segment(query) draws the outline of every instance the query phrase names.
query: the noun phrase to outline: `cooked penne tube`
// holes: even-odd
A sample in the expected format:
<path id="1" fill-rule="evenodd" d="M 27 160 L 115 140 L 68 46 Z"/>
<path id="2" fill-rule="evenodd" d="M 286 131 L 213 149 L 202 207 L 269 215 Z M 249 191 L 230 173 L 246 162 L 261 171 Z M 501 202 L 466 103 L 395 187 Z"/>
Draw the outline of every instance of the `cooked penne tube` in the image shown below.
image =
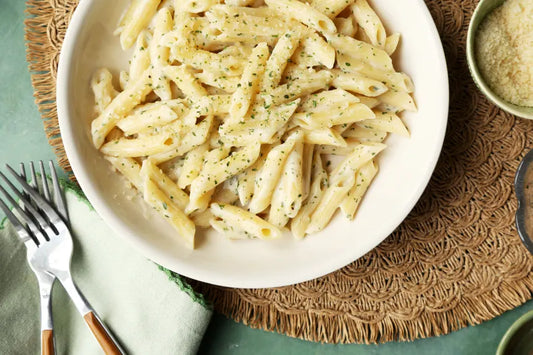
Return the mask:
<path id="1" fill-rule="evenodd" d="M 102 68 L 95 72 L 91 80 L 91 86 L 94 96 L 95 96 L 96 110 L 98 114 L 101 114 L 105 109 L 117 95 L 118 93 L 114 88 L 112 82 L 112 75 L 108 69 Z"/>
<path id="2" fill-rule="evenodd" d="M 119 22 L 120 42 L 122 49 L 125 50 L 131 47 L 135 42 L 140 32 L 148 25 L 155 13 L 160 2 L 160 0 L 133 0 L 130 4 L 126 12 Z"/>
<path id="3" fill-rule="evenodd" d="M 191 184 L 194 179 L 198 177 L 202 168 L 204 157 L 208 149 L 208 144 L 204 143 L 191 150 L 186 154 L 184 163 L 183 168 L 178 180 L 178 185 L 181 189 L 185 189 L 189 185 Z"/>
<path id="4" fill-rule="evenodd" d="M 276 239 L 282 237 L 282 232 L 276 227 L 257 216 L 236 206 L 213 203 L 210 208 L 214 216 L 219 218 L 226 222 L 227 225 L 244 230 L 252 237 L 262 239 Z"/>
<path id="5" fill-rule="evenodd" d="M 253 11 L 258 9 L 239 7 L 230 7 L 221 5 L 211 9 L 205 14 L 211 25 L 222 31 L 228 36 L 238 37 L 249 36 L 279 36 L 285 32 L 288 24 L 273 11 Z M 254 41 L 257 43 L 257 39 Z"/>
<path id="6" fill-rule="evenodd" d="M 142 192 L 143 190 L 142 180 L 140 176 L 140 171 L 141 167 L 134 159 L 130 158 L 122 158 L 105 155 L 104 154 L 104 158 L 110 162 L 114 168 L 122 174 L 131 184 L 134 187 L 139 191 Z"/>
<path id="7" fill-rule="evenodd" d="M 328 176 L 326 171 L 323 167 L 320 154 L 315 153 L 313 157 L 312 170 L 312 181 L 309 193 L 300 210 L 291 223 L 290 228 L 292 233 L 296 238 L 300 239 L 305 236 L 307 228 L 311 220 L 311 216 L 320 201 L 323 194 L 326 189 L 328 180 Z"/>
<path id="8" fill-rule="evenodd" d="M 271 200 L 270 207 L 268 215 L 268 222 L 277 227 L 281 229 L 287 224 L 289 220 L 289 216 L 286 215 L 284 208 L 284 194 L 289 192 L 285 190 L 286 184 L 285 182 L 286 176 L 282 175 L 277 185 L 274 190 Z"/>
<path id="9" fill-rule="evenodd" d="M 291 218 L 295 217 L 301 206 L 303 199 L 302 163 L 303 144 L 299 141 L 289 155 L 286 162 L 277 185 L 272 196 L 271 204 L 269 212 L 268 221 L 280 228 L 283 228 Z"/>
<path id="10" fill-rule="evenodd" d="M 313 171 L 312 170 L 314 150 L 315 145 L 309 144 L 304 144 L 302 155 L 302 170 L 303 190 L 302 199 L 305 200 L 309 194 L 312 176 Z"/>
<path id="11" fill-rule="evenodd" d="M 370 184 L 377 173 L 378 169 L 374 161 L 370 161 L 362 166 L 356 174 L 355 184 L 344 199 L 340 205 L 340 208 L 343 213 L 348 219 L 353 220 L 359 204 L 367 190 Z"/>
<path id="12" fill-rule="evenodd" d="M 339 107 L 346 108 L 351 104 L 360 102 L 359 98 L 349 92 L 342 89 L 333 89 L 311 94 L 304 99 L 301 104 L 298 111 L 303 112 L 308 112 L 327 111 L 334 107 Z"/>
<path id="13" fill-rule="evenodd" d="M 150 179 L 156 183 L 161 190 L 163 192 L 167 195 L 169 199 L 175 203 L 177 207 L 184 211 L 189 202 L 189 196 L 182 190 L 167 176 L 156 166 L 151 159 L 145 159 L 142 164 L 141 168 L 140 173 L 142 179 Z"/>
<path id="14" fill-rule="evenodd" d="M 220 0 L 174 0 L 174 8 L 180 11 L 195 13 L 199 13 L 207 11 L 211 7 L 216 4 L 220 3 Z"/>
<path id="15" fill-rule="evenodd" d="M 186 213 L 189 214 L 193 212 L 201 212 L 208 208 L 211 198 L 215 191 L 214 187 L 209 189 L 207 188 L 200 192 L 197 187 L 195 194 L 190 193 L 190 198 L 189 203 L 185 210 Z M 215 166 L 216 166 L 218 162 L 227 157 L 229 153 L 229 149 L 225 147 L 220 147 L 209 151 L 205 153 L 204 162 L 200 174 L 191 184 L 191 189 L 194 181 L 198 180 L 204 171 L 204 176 Z"/>
<path id="16" fill-rule="evenodd" d="M 242 71 L 243 66 L 242 59 L 226 53 L 222 51 L 218 53 L 214 53 L 200 49 L 188 44 L 176 43 L 170 47 L 171 58 L 169 59 L 178 61 L 195 69 L 219 73 L 222 75 L 239 75 Z"/>
<path id="17" fill-rule="evenodd" d="M 352 175 L 333 176 L 329 186 L 323 193 L 310 218 L 310 221 L 305 231 L 306 234 L 316 233 L 322 230 L 330 221 L 339 205 L 346 196 L 346 195 L 352 188 L 355 182 L 355 177 L 353 173 Z"/>
<path id="18" fill-rule="evenodd" d="M 322 65 L 329 69 L 333 68 L 335 61 L 335 49 L 327 42 L 320 36 L 314 32 L 308 32 L 302 42 L 302 49 L 304 53 L 311 56 L 317 63 Z"/>
<path id="19" fill-rule="evenodd" d="M 392 111 L 396 112 L 404 110 L 416 112 L 417 108 L 413 98 L 409 93 L 403 91 L 389 90 L 377 98 L 381 101 L 381 105 L 384 105 L 384 111 Z"/>
<path id="20" fill-rule="evenodd" d="M 360 140 L 352 138 L 348 138 L 345 140 L 347 145 L 343 147 L 328 145 L 317 145 L 316 151 L 320 154 L 337 155 L 341 155 L 343 156 L 351 154 L 356 146 L 360 145 L 362 143 Z"/>
<path id="21" fill-rule="evenodd" d="M 312 72 L 302 77 L 279 86 L 270 93 L 272 105 L 278 105 L 304 96 L 323 89 L 327 89 L 334 78 L 334 76 L 330 71 L 324 70 L 316 72 Z"/>
<path id="22" fill-rule="evenodd" d="M 152 66 L 152 76 L 154 92 L 163 100 L 170 100 L 172 95 L 169 81 L 163 70 L 169 63 L 169 48 L 165 46 L 160 46 L 161 39 L 164 33 L 171 31 L 173 27 L 173 19 L 170 10 L 167 8 L 163 8 L 157 12 L 154 19 L 155 23 L 154 27 L 153 36 L 149 46 L 149 50 L 150 62 Z"/>
<path id="23" fill-rule="evenodd" d="M 342 133 L 342 136 L 346 138 L 353 138 L 361 142 L 365 142 L 367 141 L 372 142 L 376 142 L 381 143 L 387 136 L 387 132 L 374 129 L 367 128 L 354 124 Z"/>
<path id="24" fill-rule="evenodd" d="M 256 94 L 259 90 L 259 86 L 265 70 L 266 63 L 268 59 L 269 55 L 268 47 L 266 43 L 259 43 L 254 49 L 241 77 L 237 90 L 233 93 L 230 110 L 230 121 L 237 124 L 247 113 L 253 101 Z"/>
<path id="25" fill-rule="evenodd" d="M 381 82 L 394 90 L 401 90 L 409 93 L 413 91 L 413 84 L 410 77 L 403 73 L 383 71 L 375 68 L 368 64 L 343 54 L 338 54 L 337 58 L 339 66 L 343 72 L 356 73 Z"/>
<path id="26" fill-rule="evenodd" d="M 352 123 L 360 121 L 373 119 L 375 116 L 374 112 L 365 105 L 360 103 L 353 103 L 346 107 L 338 106 L 340 107 L 332 108 L 328 111 L 304 112 L 294 114 L 292 119 L 297 122 L 303 122 L 307 127 L 318 128 L 325 128 L 346 123 Z"/>
<path id="27" fill-rule="evenodd" d="M 124 117 L 152 91 L 151 84 L 151 76 L 149 68 L 143 74 L 135 83 L 131 83 L 125 90 L 118 94 L 115 98 L 98 117 L 93 120 L 91 124 L 91 133 L 94 146 L 98 149 L 101 147 L 107 135 L 115 126 L 118 121 Z"/>
<path id="28" fill-rule="evenodd" d="M 393 54 L 396 50 L 398 46 L 401 37 L 399 33 L 395 33 L 387 37 L 384 48 L 387 53 L 389 56 Z"/>
<path id="29" fill-rule="evenodd" d="M 326 0 L 328 1 L 320 0 L 310 0 L 309 3 L 312 7 L 319 11 L 330 18 L 334 18 L 342 12 L 346 8 L 355 1 L 353 0 Z"/>
<path id="30" fill-rule="evenodd" d="M 253 236 L 244 230 L 240 228 L 237 224 L 230 225 L 225 221 L 216 219 L 212 217 L 209 221 L 209 225 L 218 232 L 223 235 L 227 238 L 231 240 L 249 239 L 253 237 Z M 212 216 L 212 213 L 209 209 L 204 212 L 209 212 Z"/>
<path id="31" fill-rule="evenodd" d="M 215 12 L 222 13 L 228 17 L 237 18 L 259 17 L 260 18 L 274 18 L 277 16 L 277 12 L 270 8 L 262 6 L 263 7 L 246 7 L 250 4 L 242 5 L 237 5 L 230 3 L 226 0 L 224 5 L 216 5 L 211 7 L 210 11 Z M 243 0 L 236 0 L 241 1 Z"/>
<path id="32" fill-rule="evenodd" d="M 342 180 L 344 175 L 354 175 L 357 170 L 361 168 L 362 165 L 375 158 L 386 146 L 380 143 L 362 143 L 354 148 L 350 154 L 330 173 L 331 181 L 336 181 L 336 179 Z"/>
<path id="33" fill-rule="evenodd" d="M 379 96 L 388 91 L 387 86 L 381 82 L 356 73 L 348 73 L 337 71 L 335 72 L 336 76 L 332 82 L 333 87 L 340 88 L 350 91 L 367 96 L 374 97 Z"/>
<path id="34" fill-rule="evenodd" d="M 271 145 L 262 145 L 260 153 L 258 158 L 254 164 L 245 170 L 237 176 L 238 181 L 237 188 L 238 197 L 242 205 L 246 205 L 251 199 L 253 195 L 255 184 L 255 178 L 257 173 L 262 167 L 272 147 Z"/>
<path id="35" fill-rule="evenodd" d="M 230 119 L 219 127 L 219 131 L 221 135 L 221 139 L 229 144 L 236 146 L 243 146 L 251 144 L 255 142 L 266 143 L 270 143 L 275 137 L 276 133 L 284 133 L 284 128 L 298 106 L 299 100 L 281 105 L 271 109 L 266 109 L 262 107 L 252 110 L 251 118 L 244 122 L 233 123 Z"/>
<path id="36" fill-rule="evenodd" d="M 380 19 L 374 11 L 369 5 L 366 0 L 355 0 L 355 3 L 351 7 L 352 12 L 355 19 L 359 27 L 363 29 L 370 40 L 371 44 L 375 46 L 383 48 L 385 46 L 387 35 L 384 27 Z"/>
<path id="37" fill-rule="evenodd" d="M 207 116 L 206 118 L 190 131 L 180 140 L 176 140 L 173 144 L 169 146 L 167 151 L 153 155 L 150 158 L 157 164 L 164 162 L 183 155 L 206 141 L 212 126 L 213 120 L 213 116 Z"/>
<path id="38" fill-rule="evenodd" d="M 303 133 L 301 130 L 297 130 L 289 135 L 285 142 L 277 146 L 270 151 L 263 166 L 258 172 L 255 179 L 255 184 L 254 193 L 249 205 L 249 210 L 253 213 L 259 213 L 266 209 L 270 203 L 271 198 L 275 188 L 280 178 L 285 162 L 295 145 L 303 140 Z"/>
<path id="39" fill-rule="evenodd" d="M 346 142 L 340 134 L 333 130 L 329 128 L 323 128 L 321 129 L 304 130 L 304 142 L 308 144 L 326 144 L 335 146 L 339 146 L 341 147 L 346 146 Z"/>
<path id="40" fill-rule="evenodd" d="M 290 218 L 295 217 L 302 205 L 304 191 L 303 180 L 303 151 L 304 145 L 302 142 L 298 142 L 288 157 L 282 173 L 283 188 L 281 189 L 286 192 L 282 196 L 282 207 L 285 215 Z"/>
<path id="41" fill-rule="evenodd" d="M 278 14 L 289 19 L 294 19 L 310 27 L 323 34 L 328 33 L 335 33 L 336 29 L 335 25 L 331 19 L 307 4 L 296 0 L 265 0 L 265 3 L 271 8 L 277 11 Z"/>
<path id="42" fill-rule="evenodd" d="M 391 58 L 384 50 L 373 45 L 350 37 L 338 35 L 328 36 L 328 41 L 336 50 L 337 54 L 342 53 L 361 61 L 365 62 L 378 69 L 386 71 L 394 71 Z"/>
<path id="43" fill-rule="evenodd" d="M 158 188 L 156 184 L 150 179 L 144 179 L 144 200 L 162 216 L 167 220 L 170 224 L 186 242 L 188 247 L 194 250 L 195 230 L 196 230 L 195 225 L 180 208 L 178 208 L 170 198 Z"/>
<path id="44" fill-rule="evenodd" d="M 239 84 L 239 76 L 227 76 L 215 71 L 203 70 L 205 71 L 194 73 L 194 77 L 198 80 L 198 84 L 203 84 L 211 86 L 217 88 L 226 92 L 227 93 L 233 93 L 238 90 Z"/>
<path id="45" fill-rule="evenodd" d="M 407 129 L 399 117 L 395 114 L 391 112 L 385 112 L 377 111 L 375 119 L 370 120 L 366 120 L 358 122 L 357 124 L 365 128 L 375 130 L 394 133 L 405 137 L 409 137 L 409 133 Z"/>
<path id="46" fill-rule="evenodd" d="M 212 163 L 206 161 L 206 165 L 202 170 L 197 178 L 192 181 L 190 189 L 190 196 L 191 202 L 187 210 L 192 210 L 198 208 L 202 208 L 203 206 L 195 204 L 194 201 L 200 200 L 204 195 L 231 177 L 238 174 L 246 169 L 256 161 L 259 155 L 260 149 L 260 144 L 256 144 L 251 146 L 243 148 L 223 159 Z"/>
<path id="47" fill-rule="evenodd" d="M 182 100 L 178 100 L 160 101 L 141 105 L 134 109 L 130 115 L 117 122 L 117 126 L 128 136 L 138 133 L 150 127 L 161 127 L 167 125 L 186 114 L 189 110 Z"/>
<path id="48" fill-rule="evenodd" d="M 165 75 L 176 84 L 176 85 L 183 93 L 189 97 L 199 97 L 206 96 L 207 92 L 204 87 L 200 84 L 194 76 L 186 67 L 182 66 L 168 66 L 163 69 L 164 76 Z"/>
<path id="49" fill-rule="evenodd" d="M 158 134 L 141 136 L 132 139 L 124 138 L 114 139 L 104 144 L 100 149 L 104 154 L 119 157 L 140 157 L 159 154 L 168 150 L 169 146 L 173 144 L 174 141 L 180 141 L 179 132 L 174 132 L 166 130 Z"/>
<path id="50" fill-rule="evenodd" d="M 278 86 L 287 63 L 299 44 L 301 34 L 295 31 L 289 30 L 281 36 L 266 63 L 265 73 L 262 79 L 260 91 L 263 92 L 273 89 Z"/>

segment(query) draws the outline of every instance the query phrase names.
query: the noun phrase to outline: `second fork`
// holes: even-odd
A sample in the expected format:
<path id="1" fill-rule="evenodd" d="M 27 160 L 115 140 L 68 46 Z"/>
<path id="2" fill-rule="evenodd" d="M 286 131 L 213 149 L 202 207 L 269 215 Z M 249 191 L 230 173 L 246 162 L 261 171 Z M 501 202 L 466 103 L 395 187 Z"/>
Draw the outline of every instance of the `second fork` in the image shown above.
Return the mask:
<path id="1" fill-rule="evenodd" d="M 62 217 L 50 204 L 46 197 L 50 197 L 47 184 L 43 183 L 44 197 L 40 195 L 38 191 L 32 187 L 8 165 L 5 165 L 15 179 L 22 187 L 24 193 L 20 192 L 1 171 L 0 176 L 22 202 L 27 212 L 19 206 L 4 188 L 0 186 L 0 189 L 17 212 L 21 219 L 15 216 L 0 198 L 0 206 L 27 246 L 27 257 L 32 269 L 38 270 L 53 275 L 60 281 L 102 348 L 106 354 L 124 354 L 123 350 L 77 288 L 72 278 L 70 270 L 70 264 L 73 248 L 72 236 L 68 227 Z M 53 170 L 52 177 L 57 202 L 61 198 L 56 195 L 61 193 L 55 172 Z"/>

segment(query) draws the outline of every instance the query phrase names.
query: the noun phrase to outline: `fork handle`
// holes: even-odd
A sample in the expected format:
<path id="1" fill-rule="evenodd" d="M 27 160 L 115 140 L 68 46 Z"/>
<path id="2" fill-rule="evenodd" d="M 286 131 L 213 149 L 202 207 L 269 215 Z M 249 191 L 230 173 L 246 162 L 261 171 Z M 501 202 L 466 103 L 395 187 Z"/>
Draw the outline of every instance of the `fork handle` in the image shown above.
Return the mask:
<path id="1" fill-rule="evenodd" d="M 122 353 L 114 341 L 112 337 L 104 325 L 93 311 L 91 311 L 86 314 L 83 317 L 85 321 L 103 350 L 106 355 L 121 355 Z"/>
<path id="2" fill-rule="evenodd" d="M 54 342 L 53 331 L 52 329 L 48 329 L 46 330 L 42 330 L 41 337 L 41 349 L 42 355 L 53 355 L 55 354 L 54 349 Z"/>
<path id="3" fill-rule="evenodd" d="M 76 307 L 95 337 L 104 352 L 108 355 L 113 355 L 117 354 L 121 355 L 126 353 L 125 352 L 104 324 L 76 286 L 70 275 L 70 272 L 64 274 L 58 273 L 56 276 L 64 287 Z"/>

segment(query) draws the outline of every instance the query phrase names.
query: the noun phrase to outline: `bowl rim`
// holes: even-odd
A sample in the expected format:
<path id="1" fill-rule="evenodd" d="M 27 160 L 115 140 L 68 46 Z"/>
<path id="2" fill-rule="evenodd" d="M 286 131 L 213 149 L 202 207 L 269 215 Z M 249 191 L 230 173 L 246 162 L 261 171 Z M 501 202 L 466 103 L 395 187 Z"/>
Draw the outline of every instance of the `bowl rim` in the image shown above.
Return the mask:
<path id="1" fill-rule="evenodd" d="M 530 310 L 514 321 L 510 327 L 509 327 L 500 341 L 495 355 L 504 355 L 506 350 L 509 345 L 511 340 L 516 333 L 520 330 L 523 325 L 533 320 L 533 310 Z"/>
<path id="2" fill-rule="evenodd" d="M 467 63 L 470 74 L 475 84 L 480 91 L 484 95 L 494 104 L 503 110 L 516 116 L 527 119 L 533 119 L 533 107 L 519 106 L 511 103 L 503 99 L 499 96 L 489 87 L 480 71 L 476 60 L 475 47 L 475 41 L 477 29 L 487 15 L 503 3 L 506 0 L 499 0 L 484 16 L 480 16 L 485 7 L 493 5 L 487 0 L 481 0 L 476 7 L 471 17 L 467 33 L 466 46 L 466 51 Z"/>
<path id="3" fill-rule="evenodd" d="M 423 20 L 431 37 L 435 42 L 439 66 L 443 69 L 438 75 L 445 95 L 440 95 L 440 101 L 444 109 L 438 114 L 443 116 L 436 135 L 434 153 L 431 160 L 427 160 L 426 171 L 420 172 L 424 175 L 423 182 L 417 188 L 413 190 L 409 204 L 402 213 L 398 213 L 394 220 L 394 224 L 389 233 L 373 240 L 370 248 L 363 253 L 353 254 L 349 258 L 338 258 L 325 264 L 320 268 L 311 265 L 305 273 L 287 273 L 283 279 L 268 278 L 257 280 L 244 279 L 240 280 L 231 275 L 209 275 L 184 261 L 177 260 L 163 253 L 155 246 L 142 240 L 128 229 L 125 225 L 114 216 L 112 208 L 106 204 L 90 181 L 88 170 L 79 157 L 79 149 L 73 136 L 69 134 L 62 136 L 64 146 L 72 168 L 87 197 L 106 224 L 121 238 L 144 256 L 167 268 L 178 271 L 182 275 L 208 283 L 229 287 L 257 288 L 285 286 L 317 278 L 339 269 L 359 258 L 382 242 L 406 217 L 419 199 L 426 188 L 434 171 L 442 150 L 449 113 L 449 91 L 448 72 L 442 44 L 436 27 L 429 11 L 423 0 L 413 0 L 420 9 L 423 15 Z M 72 70 L 75 45 L 73 40 L 78 36 L 84 24 L 84 19 L 91 6 L 96 0 L 83 0 L 78 6 L 68 27 L 60 57 L 57 79 L 57 97 L 58 115 L 61 132 L 70 132 L 74 129 L 70 117 L 72 103 L 67 99 L 69 86 L 69 74 Z"/>

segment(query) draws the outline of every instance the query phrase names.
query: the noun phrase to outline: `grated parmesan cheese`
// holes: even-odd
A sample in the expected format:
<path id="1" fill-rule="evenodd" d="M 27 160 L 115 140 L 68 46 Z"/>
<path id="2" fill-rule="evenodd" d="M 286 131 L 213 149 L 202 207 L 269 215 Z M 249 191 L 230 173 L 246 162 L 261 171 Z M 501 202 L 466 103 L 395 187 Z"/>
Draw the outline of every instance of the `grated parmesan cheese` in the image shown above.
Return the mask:
<path id="1" fill-rule="evenodd" d="M 481 74 L 491 89 L 503 99 L 517 105 L 524 106 L 533 106 L 533 0 L 506 0 L 504 4 L 496 9 L 487 16 L 480 25 L 476 39 L 476 57 Z"/>

